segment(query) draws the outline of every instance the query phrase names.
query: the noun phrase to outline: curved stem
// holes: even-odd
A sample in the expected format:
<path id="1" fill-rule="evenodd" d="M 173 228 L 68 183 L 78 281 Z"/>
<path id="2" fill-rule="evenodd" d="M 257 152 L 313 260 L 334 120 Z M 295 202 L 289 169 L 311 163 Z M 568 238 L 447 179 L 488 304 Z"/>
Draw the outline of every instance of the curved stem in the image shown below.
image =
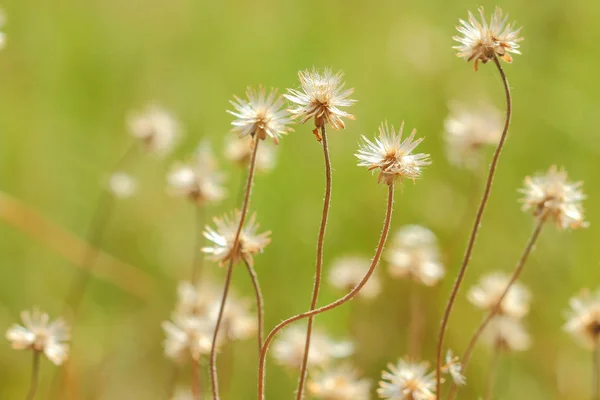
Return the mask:
<path id="1" fill-rule="evenodd" d="M 321 125 L 321 133 L 323 150 L 325 167 L 325 173 L 326 183 L 322 214 L 317 243 L 316 268 L 315 277 L 310 307 L 311 312 L 316 308 L 321 282 L 322 272 L 324 239 L 330 206 L 332 183 L 332 173 L 325 124 Z M 296 392 L 296 400 L 301 400 L 303 397 L 304 385 L 306 377 L 306 372 L 314 317 L 309 317 L 307 327 L 307 331 L 305 343 L 303 359 L 301 364 L 299 380 Z"/>
<path id="2" fill-rule="evenodd" d="M 600 386 L 598 377 L 600 372 L 600 347 L 597 340 L 592 354 L 593 359 L 593 363 L 592 392 L 592 400 L 600 400 Z"/>
<path id="3" fill-rule="evenodd" d="M 504 85 L 506 101 L 506 116 L 503 131 L 493 156 L 483 194 L 475 219 L 464 256 L 458 274 L 451 291 L 440 326 L 438 337 L 436 369 L 436 389 L 437 397 L 440 398 L 441 384 L 441 375 L 443 344 L 446 329 L 453 306 L 467 269 L 486 205 L 491 192 L 493 180 L 502 149 L 506 140 L 507 135 L 510 124 L 512 109 L 512 103 L 510 89 L 507 78 L 497 57 L 494 57 L 494 62 L 500 74 Z"/>
<path id="4" fill-rule="evenodd" d="M 29 400 L 33 400 L 37 391 L 38 384 L 39 380 L 40 358 L 41 352 L 37 350 L 33 350 L 32 372 L 30 385 L 26 399 Z"/>
<path id="5" fill-rule="evenodd" d="M 277 325 L 267 336 L 262 346 L 259 363 L 258 378 L 258 400 L 264 400 L 265 373 L 265 367 L 266 357 L 270 343 L 279 332 L 288 325 L 304 318 L 310 317 L 335 308 L 354 298 L 370 278 L 379 262 L 389 231 L 393 209 L 394 191 L 394 187 L 392 183 L 388 188 L 387 209 L 382 231 L 376 251 L 368 271 L 360 282 L 347 294 L 341 298 L 329 304 L 316 309 L 299 314 L 289 318 Z"/>
<path id="6" fill-rule="evenodd" d="M 256 300 L 257 313 L 258 335 L 258 354 L 260 354 L 261 349 L 263 340 L 264 332 L 264 303 L 258 279 L 256 272 L 251 264 L 244 258 L 244 262 L 246 266 L 252 282 L 254 288 Z"/>
<path id="7" fill-rule="evenodd" d="M 216 362 L 217 354 L 217 340 L 220 327 L 226 304 L 227 297 L 229 290 L 233 270 L 234 254 L 237 251 L 240 244 L 240 237 L 248 210 L 255 169 L 256 157 L 260 141 L 257 137 L 252 144 L 254 145 L 250 161 L 247 182 L 244 197 L 240 214 L 240 218 L 229 259 L 228 269 L 218 316 L 214 331 L 209 364 L 212 387 L 212 392 L 213 400 L 219 400 L 218 378 Z"/>
<path id="8" fill-rule="evenodd" d="M 526 246 L 506 287 L 502 294 L 494 306 L 472 336 L 469 342 L 466 350 L 461 360 L 463 369 L 463 374 L 465 373 L 473 351 L 476 344 L 487 326 L 493 318 L 497 315 L 501 308 L 501 304 L 508 293 L 512 285 L 516 282 L 525 266 L 527 260 L 533 249 L 539 237 L 546 219 L 546 215 L 542 214 L 539 218 L 534 230 L 526 245 Z M 453 385 L 448 399 L 454 399 L 456 393 L 458 389 L 456 385 Z"/>
<path id="9" fill-rule="evenodd" d="M 195 210 L 194 209 L 195 217 L 195 239 L 193 243 L 194 248 L 193 251 L 192 267 L 191 278 L 191 283 L 195 285 L 201 277 L 203 266 L 203 258 L 201 252 L 201 244 L 203 240 L 203 228 L 205 217 L 205 210 L 203 205 L 194 204 Z"/>

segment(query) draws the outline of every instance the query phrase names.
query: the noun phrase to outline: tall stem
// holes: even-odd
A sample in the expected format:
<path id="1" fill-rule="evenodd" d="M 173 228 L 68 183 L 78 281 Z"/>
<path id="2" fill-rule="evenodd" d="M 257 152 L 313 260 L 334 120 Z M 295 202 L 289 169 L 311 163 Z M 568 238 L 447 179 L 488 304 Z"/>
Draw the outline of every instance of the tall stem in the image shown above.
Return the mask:
<path id="1" fill-rule="evenodd" d="M 202 395 L 201 381 L 200 372 L 200 366 L 198 360 L 192 360 L 192 381 L 191 383 L 192 393 L 194 400 L 201 400 L 203 396 Z"/>
<path id="2" fill-rule="evenodd" d="M 501 308 L 501 304 L 508 293 L 512 285 L 516 282 L 524 268 L 525 265 L 528 258 L 535 246 L 546 220 L 546 215 L 542 213 L 539 217 L 533 232 L 529 239 L 512 275 L 505 289 L 494 306 L 472 336 L 461 360 L 463 368 L 463 374 L 465 373 L 475 346 L 485 329 L 492 319 L 497 315 Z M 456 385 L 452 385 L 449 399 L 454 399 L 456 392 L 458 389 Z"/>
<path id="3" fill-rule="evenodd" d="M 494 350 L 490 364 L 490 367 L 488 373 L 486 385 L 486 391 L 485 400 L 492 400 L 496 379 L 498 371 L 500 358 L 501 354 L 501 350 L 499 345 L 494 346 Z"/>
<path id="4" fill-rule="evenodd" d="M 330 206 L 332 183 L 332 173 L 326 132 L 325 123 L 321 127 L 321 133 L 324 158 L 326 183 L 322 214 L 317 243 L 316 268 L 315 277 L 310 307 L 311 312 L 316 308 L 321 282 L 323 258 L 323 249 L 325 233 Z M 301 400 L 303 397 L 304 385 L 306 377 L 306 372 L 314 317 L 310 316 L 308 320 L 304 353 L 301 365 L 298 385 L 296 393 L 296 400 Z"/>
<path id="5" fill-rule="evenodd" d="M 194 247 L 193 252 L 191 280 L 192 285 L 197 283 L 201 276 L 203 267 L 203 258 L 201 254 L 201 243 L 203 239 L 203 228 L 205 216 L 205 210 L 204 205 L 194 204 L 195 222 L 195 233 L 194 231 L 195 238 L 193 245 Z"/>
<path id="6" fill-rule="evenodd" d="M 355 297 L 370 278 L 379 262 L 388 235 L 391 222 L 393 208 L 394 194 L 394 184 L 388 186 L 387 208 L 383 228 L 376 251 L 369 268 L 362 280 L 347 294 L 341 298 L 325 306 L 290 317 L 279 324 L 268 334 L 262 346 L 259 363 L 258 376 L 258 400 L 264 400 L 265 376 L 265 366 L 268 349 L 271 342 L 277 334 L 279 332 L 288 325 L 301 319 L 311 317 L 335 308 L 345 303 Z"/>
<path id="7" fill-rule="evenodd" d="M 421 325 L 423 320 L 421 316 L 420 296 L 418 284 L 414 282 L 410 282 L 411 286 L 410 291 L 410 312 L 408 346 L 408 353 L 410 360 L 420 360 L 420 343 Z"/>
<path id="8" fill-rule="evenodd" d="M 261 349 L 263 340 L 264 332 L 264 303 L 257 275 L 251 263 L 250 264 L 245 258 L 244 261 L 251 279 L 254 288 L 256 300 L 257 313 L 258 335 L 257 339 L 258 343 L 258 354 L 260 354 Z"/>
<path id="9" fill-rule="evenodd" d="M 30 385 L 28 393 L 26 399 L 29 400 L 33 400 L 37 391 L 39 379 L 40 362 L 40 358 L 41 352 L 37 350 L 33 350 L 32 372 Z"/>
<path id="10" fill-rule="evenodd" d="M 600 400 L 600 385 L 599 381 L 600 365 L 600 347 L 597 340 L 592 354 L 593 358 L 593 369 L 592 386 L 593 384 L 592 391 L 592 400 Z"/>
<path id="11" fill-rule="evenodd" d="M 506 101 L 506 113 L 505 122 L 501 137 L 499 141 L 493 156 L 483 194 L 475 219 L 464 256 L 458 274 L 451 291 L 442 319 L 438 336 L 436 370 L 436 390 L 438 399 L 441 394 L 441 374 L 443 345 L 446 329 L 453 306 L 467 269 L 486 205 L 491 192 L 493 180 L 502 149 L 506 140 L 507 135 L 510 124 L 512 109 L 512 103 L 510 89 L 508 81 L 503 69 L 497 57 L 494 57 L 494 62 L 500 74 L 504 85 Z"/>
<path id="12" fill-rule="evenodd" d="M 213 400 L 219 400 L 219 396 L 218 379 L 216 362 L 217 354 L 217 343 L 218 335 L 224 312 L 232 276 L 234 260 L 234 254 L 230 254 L 229 262 L 227 270 L 227 274 L 224 286 L 223 293 L 218 316 L 214 331 L 209 364 L 212 387 L 212 392 Z M 247 182 L 243 201 L 240 214 L 240 218 L 236 233 L 232 247 L 232 253 L 237 251 L 240 244 L 240 237 L 248 211 L 255 168 L 257 151 L 259 146 L 260 140 L 255 138 L 253 144 L 253 150 L 250 161 Z"/>

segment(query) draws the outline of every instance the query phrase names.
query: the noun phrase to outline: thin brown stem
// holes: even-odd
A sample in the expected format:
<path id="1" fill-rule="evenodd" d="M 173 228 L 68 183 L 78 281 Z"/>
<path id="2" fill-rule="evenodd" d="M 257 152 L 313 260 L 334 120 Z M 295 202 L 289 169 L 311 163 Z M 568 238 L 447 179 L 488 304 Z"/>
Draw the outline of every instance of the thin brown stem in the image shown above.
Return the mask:
<path id="1" fill-rule="evenodd" d="M 494 346 L 494 350 L 490 364 L 486 384 L 486 391 L 485 400 L 490 400 L 493 398 L 493 394 L 495 386 L 496 379 L 498 372 L 499 365 L 501 354 L 501 349 L 499 345 Z"/>
<path id="2" fill-rule="evenodd" d="M 461 360 L 463 369 L 463 374 L 465 373 L 475 346 L 485 329 L 491 321 L 498 313 L 500 311 L 502 302 L 508 293 L 512 285 L 516 282 L 524 268 L 525 265 L 528 258 L 535 246 L 546 220 L 546 215 L 539 216 L 533 232 L 529 239 L 512 275 L 505 289 L 494 306 L 472 336 L 468 344 L 464 354 Z M 456 385 L 452 385 L 448 399 L 453 400 L 458 389 Z"/>
<path id="3" fill-rule="evenodd" d="M 200 366 L 198 360 L 192 360 L 192 381 L 191 383 L 192 395 L 195 400 L 201 400 L 203 396 L 202 395 L 202 389 L 200 373 Z"/>
<path id="4" fill-rule="evenodd" d="M 264 400 L 265 376 L 265 368 L 266 358 L 270 343 L 279 332 L 288 325 L 296 321 L 306 318 L 311 317 L 335 308 L 354 298 L 368 281 L 379 262 L 389 231 L 392 216 L 394 195 L 394 184 L 388 186 L 388 192 L 386 214 L 382 231 L 376 251 L 369 268 L 367 272 L 363 278 L 351 291 L 341 298 L 325 306 L 290 317 L 279 324 L 268 334 L 262 346 L 259 363 L 258 378 L 258 400 Z"/>
<path id="5" fill-rule="evenodd" d="M 423 319 L 421 318 L 422 313 L 420 301 L 420 297 L 419 288 L 417 284 L 413 282 L 410 282 L 411 286 L 410 291 L 410 297 L 409 301 L 410 305 L 410 312 L 408 346 L 408 355 L 411 360 L 420 360 L 420 343 L 421 327 Z"/>
<path id="6" fill-rule="evenodd" d="M 195 222 L 195 233 L 194 231 L 195 238 L 193 244 L 194 247 L 193 252 L 191 280 L 192 284 L 197 284 L 197 283 L 201 276 L 203 267 L 203 258 L 201 252 L 201 244 L 203 240 L 203 228 L 205 217 L 205 210 L 204 205 L 200 204 L 194 204 Z"/>
<path id="7" fill-rule="evenodd" d="M 447 303 L 443 315 L 438 336 L 436 368 L 436 389 L 437 397 L 440 398 L 441 394 L 441 378 L 442 357 L 445 334 L 450 315 L 460 287 L 463 281 L 468 266 L 484 212 L 490 195 L 494 176 L 496 171 L 501 152 L 505 143 L 510 124 L 512 109 L 512 102 L 509 84 L 503 69 L 498 59 L 494 56 L 494 62 L 499 72 L 502 79 L 505 91 L 506 103 L 506 113 L 505 122 L 501 137 L 499 141 L 493 156 L 483 194 L 475 219 L 464 256 L 456 279 L 454 283 Z"/>
<path id="8" fill-rule="evenodd" d="M 592 391 L 592 400 L 600 400 L 600 385 L 599 381 L 600 365 L 600 347 L 597 340 L 592 354 L 593 359 L 592 362 L 593 362 Z"/>
<path id="9" fill-rule="evenodd" d="M 256 299 L 257 315 L 258 333 L 257 337 L 258 345 L 258 355 L 261 351 L 264 333 L 264 303 L 257 275 L 251 263 L 249 263 L 245 258 L 244 261 L 251 279 L 254 289 Z"/>
<path id="10" fill-rule="evenodd" d="M 31 378 L 30 385 L 26 399 L 29 400 L 33 400 L 35 397 L 37 391 L 39 379 L 40 361 L 41 352 L 37 350 L 33 350 L 32 373 Z"/>
<path id="11" fill-rule="evenodd" d="M 321 282 L 322 272 L 324 239 L 330 206 L 332 185 L 332 173 L 325 124 L 321 125 L 321 133 L 324 158 L 326 183 L 323 207 L 317 243 L 316 268 L 314 283 L 310 306 L 311 311 L 315 309 L 317 305 Z M 306 377 L 306 372 L 314 318 L 311 316 L 308 320 L 307 329 L 304 352 L 300 370 L 300 374 L 296 394 L 296 400 L 301 400 L 303 397 L 304 385 Z"/>
<path id="12" fill-rule="evenodd" d="M 240 213 L 240 217 L 229 260 L 224 288 L 218 316 L 213 336 L 209 365 L 212 387 L 212 392 L 213 400 L 219 400 L 219 396 L 218 379 L 216 362 L 217 356 L 217 341 L 220 328 L 225 308 L 231 281 L 235 256 L 234 252 L 237 252 L 240 244 L 240 237 L 248 211 L 255 168 L 257 151 L 259 146 L 260 140 L 256 137 L 253 142 L 253 149 L 250 161 L 247 182 L 242 207 Z"/>

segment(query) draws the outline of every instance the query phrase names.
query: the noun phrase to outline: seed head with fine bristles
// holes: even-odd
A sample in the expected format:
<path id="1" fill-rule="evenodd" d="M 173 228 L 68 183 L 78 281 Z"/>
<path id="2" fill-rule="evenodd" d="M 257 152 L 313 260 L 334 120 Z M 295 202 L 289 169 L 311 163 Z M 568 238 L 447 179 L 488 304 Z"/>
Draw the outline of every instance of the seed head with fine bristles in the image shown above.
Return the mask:
<path id="1" fill-rule="evenodd" d="M 384 121 L 379 128 L 379 137 L 372 141 L 367 138 L 363 135 L 361 144 L 357 153 L 355 154 L 359 161 L 358 165 L 367 167 L 371 170 L 379 169 L 378 182 L 383 182 L 389 185 L 393 184 L 397 180 L 403 181 L 406 178 L 414 181 L 421 176 L 422 168 L 431 164 L 429 155 L 422 153 L 412 154 L 413 150 L 423 141 L 423 137 L 415 140 L 416 130 L 413 130 L 408 137 L 402 140 L 402 134 L 404 123 L 403 121 L 397 134 L 393 126 Z"/>
<path id="2" fill-rule="evenodd" d="M 569 302 L 571 308 L 567 314 L 567 322 L 564 326 L 564 329 L 583 345 L 591 349 L 598 345 L 600 337 L 600 289 L 594 293 L 588 290 L 582 290 L 580 294 L 571 298 Z"/>
<path id="3" fill-rule="evenodd" d="M 436 382 L 433 373 L 428 373 L 428 362 L 416 363 L 401 359 L 395 364 L 388 364 L 389 371 L 384 371 L 377 392 L 380 398 L 391 400 L 436 400 L 435 392 Z"/>
<path id="4" fill-rule="evenodd" d="M 308 391 L 314 399 L 321 400 L 370 400 L 371 381 L 367 379 L 360 379 L 359 374 L 353 367 L 347 364 L 343 364 L 335 368 L 329 369 L 311 374 L 310 378 L 307 384 Z"/>

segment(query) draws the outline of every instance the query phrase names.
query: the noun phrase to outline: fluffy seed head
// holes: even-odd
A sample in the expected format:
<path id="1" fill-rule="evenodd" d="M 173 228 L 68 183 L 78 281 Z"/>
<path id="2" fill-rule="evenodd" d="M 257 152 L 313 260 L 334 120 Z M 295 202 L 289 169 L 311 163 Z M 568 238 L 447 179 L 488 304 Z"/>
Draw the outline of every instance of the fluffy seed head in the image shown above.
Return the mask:
<path id="1" fill-rule="evenodd" d="M 416 225 L 407 225 L 396 232 L 389 250 L 386 253 L 385 258 L 389 265 L 389 272 L 393 277 L 408 278 L 427 286 L 433 286 L 438 283 L 445 274 L 444 267 L 441 262 L 436 235 L 428 229 L 424 227 Z"/>
<path id="2" fill-rule="evenodd" d="M 335 260 L 329 272 L 329 282 L 334 288 L 345 291 L 349 291 L 356 287 L 366 274 L 370 266 L 371 262 L 368 258 L 348 256 Z M 370 299 L 375 297 L 381 292 L 381 284 L 379 279 L 374 273 L 360 291 L 358 295 L 366 299 Z"/>
<path id="3" fill-rule="evenodd" d="M 259 225 L 256 221 L 256 217 L 254 213 L 246 222 L 240 233 L 239 242 L 234 248 L 236 235 L 241 216 L 240 210 L 236 210 L 233 216 L 226 215 L 222 218 L 213 218 L 216 229 L 206 226 L 204 236 L 213 243 L 212 246 L 207 246 L 202 249 L 203 252 L 209 254 L 211 259 L 218 262 L 222 265 L 231 258 L 236 262 L 243 259 L 251 264 L 253 263 L 253 255 L 262 252 L 265 247 L 270 243 L 270 231 L 259 234 L 257 232 Z"/>
<path id="4" fill-rule="evenodd" d="M 469 10 L 468 17 L 468 22 L 461 19 L 459 21 L 461 25 L 455 27 L 462 36 L 455 36 L 452 38 L 460 44 L 452 47 L 458 51 L 457 56 L 469 61 L 475 60 L 474 68 L 477 70 L 479 60 L 484 64 L 498 56 L 508 63 L 512 62 L 512 58 L 509 53 L 520 54 L 518 43 L 524 38 L 519 37 L 521 28 L 515 29 L 513 24 L 507 24 L 508 15 L 504 16 L 501 9 L 497 7 L 488 24 L 486 20 L 483 7 L 479 7 L 479 11 L 481 19 L 479 22 Z"/>
<path id="5" fill-rule="evenodd" d="M 416 130 L 413 130 L 407 138 L 402 141 L 403 121 L 397 134 L 392 124 L 391 128 L 386 121 L 380 125 L 379 130 L 379 137 L 371 141 L 363 135 L 361 144 L 357 153 L 355 154 L 359 161 L 358 165 L 367 167 L 371 170 L 379 169 L 378 182 L 383 182 L 389 185 L 393 184 L 398 178 L 401 182 L 406 178 L 410 179 L 414 181 L 421 176 L 422 168 L 431 164 L 430 155 L 421 153 L 412 154 L 413 150 L 423 141 L 423 137 L 415 140 Z"/>
<path id="6" fill-rule="evenodd" d="M 253 148 L 253 142 L 251 136 L 245 136 L 243 137 L 228 137 L 225 147 L 225 157 L 230 161 L 242 167 L 247 168 L 250 160 Z M 274 169 L 276 162 L 276 152 L 275 146 L 268 142 L 262 143 L 257 151 L 256 160 L 256 170 L 263 172 L 268 172 Z"/>
<path id="7" fill-rule="evenodd" d="M 447 352 L 445 362 L 446 360 L 446 364 L 442 367 L 442 372 L 450 375 L 452 379 L 456 385 L 461 386 L 466 384 L 466 378 L 462 372 L 463 368 L 460 362 L 458 357 L 454 356 L 452 350 L 449 349 Z"/>
<path id="8" fill-rule="evenodd" d="M 66 342 L 70 340 L 70 327 L 60 318 L 50 324 L 49 315 L 41 312 L 37 308 L 32 311 L 25 311 L 21 312 L 21 317 L 23 325 L 14 324 L 6 333 L 6 338 L 11 342 L 13 349 L 31 349 L 39 352 L 43 352 L 50 361 L 56 365 L 61 365 L 68 357 L 69 346 Z"/>
<path id="9" fill-rule="evenodd" d="M 500 315 L 493 318 L 488 325 L 483 335 L 484 340 L 491 346 L 506 351 L 524 351 L 528 349 L 530 345 L 530 337 L 525 328 L 521 319 L 517 319 L 506 315 Z"/>
<path id="10" fill-rule="evenodd" d="M 123 199 L 131 197 L 134 195 L 137 189 L 137 184 L 133 177 L 127 173 L 121 172 L 117 172 L 111 175 L 108 183 L 108 187 L 111 193 L 117 198 Z"/>
<path id="11" fill-rule="evenodd" d="M 321 400 L 370 400 L 371 381 L 367 379 L 360 379 L 359 374 L 354 368 L 347 364 L 340 365 L 342 366 L 316 373 L 312 375 L 307 383 L 307 387 L 309 392 L 313 398 Z"/>
<path id="12" fill-rule="evenodd" d="M 161 107 L 154 105 L 150 105 L 144 110 L 130 114 L 127 121 L 131 135 L 135 138 L 141 141 L 147 151 L 153 153 L 163 156 L 169 153 L 172 149 L 181 135 L 181 131 L 178 121 L 167 111 Z"/>
<path id="13" fill-rule="evenodd" d="M 428 373 L 428 363 L 424 362 L 416 363 L 401 359 L 395 364 L 388 364 L 389 371 L 382 371 L 382 377 L 377 392 L 380 398 L 392 400 L 436 400 L 435 390 L 436 386 L 436 381 L 433 373 Z"/>
<path id="14" fill-rule="evenodd" d="M 246 95 L 247 99 L 241 99 L 234 96 L 235 101 L 230 102 L 234 109 L 233 111 L 226 111 L 237 118 L 231 123 L 233 127 L 232 131 L 241 137 L 248 136 L 264 140 L 268 137 L 272 138 L 275 143 L 278 143 L 279 138 L 293 130 L 286 125 L 290 125 L 291 121 L 286 110 L 282 108 L 284 104 L 283 98 L 277 94 L 277 90 L 272 89 L 267 93 L 266 89 L 262 87 L 256 89 L 248 87 L 246 91 Z"/>
<path id="15" fill-rule="evenodd" d="M 525 187 L 519 191 L 525 196 L 522 199 L 524 211 L 531 211 L 535 217 L 544 215 L 554 220 L 557 226 L 562 229 L 572 228 L 570 229 L 584 228 L 589 225 L 584 219 L 584 213 L 582 202 L 586 197 L 581 188 L 584 182 L 577 182 L 573 183 L 568 181 L 567 172 L 563 169 L 558 170 L 556 166 L 552 166 L 545 175 L 540 175 L 525 178 Z"/>
<path id="16" fill-rule="evenodd" d="M 492 310 L 497 304 L 505 290 L 511 278 L 503 273 L 496 272 L 487 275 L 482 278 L 479 284 L 471 288 L 468 294 L 469 301 L 477 307 L 483 310 L 488 311 Z M 522 318 L 529 312 L 530 294 L 529 290 L 523 285 L 518 282 L 514 282 L 510 287 L 499 308 L 498 315 L 507 315 L 516 318 Z"/>
<path id="17" fill-rule="evenodd" d="M 567 322 L 563 328 L 583 345 L 591 349 L 596 346 L 600 337 L 600 289 L 593 293 L 588 290 L 582 290 L 580 294 L 571 298 L 569 302 L 571 308 L 567 314 Z"/>
<path id="18" fill-rule="evenodd" d="M 348 98 L 354 91 L 354 89 L 348 89 L 344 90 L 343 75 L 341 71 L 335 74 L 329 67 L 321 71 L 315 69 L 302 71 L 298 73 L 301 86 L 300 90 L 292 89 L 288 89 L 288 94 L 284 95 L 287 99 L 295 105 L 290 111 L 294 119 L 299 119 L 302 124 L 313 118 L 316 128 L 321 128 L 328 122 L 334 130 L 345 129 L 344 119 L 355 120 L 354 116 L 340 109 L 340 107 L 348 107 L 354 104 L 356 101 Z"/>

